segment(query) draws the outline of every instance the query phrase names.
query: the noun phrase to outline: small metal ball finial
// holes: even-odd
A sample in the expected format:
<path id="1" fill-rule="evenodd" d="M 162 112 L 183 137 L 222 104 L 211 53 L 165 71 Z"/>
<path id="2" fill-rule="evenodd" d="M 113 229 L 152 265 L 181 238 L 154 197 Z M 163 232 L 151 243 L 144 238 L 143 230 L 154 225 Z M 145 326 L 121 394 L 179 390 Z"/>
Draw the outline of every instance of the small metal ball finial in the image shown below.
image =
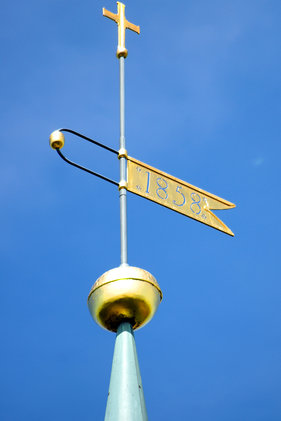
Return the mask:
<path id="1" fill-rule="evenodd" d="M 58 130 L 52 132 L 49 139 L 51 148 L 54 149 L 61 149 L 64 145 L 64 140 L 65 140 L 64 136 L 62 132 Z"/>

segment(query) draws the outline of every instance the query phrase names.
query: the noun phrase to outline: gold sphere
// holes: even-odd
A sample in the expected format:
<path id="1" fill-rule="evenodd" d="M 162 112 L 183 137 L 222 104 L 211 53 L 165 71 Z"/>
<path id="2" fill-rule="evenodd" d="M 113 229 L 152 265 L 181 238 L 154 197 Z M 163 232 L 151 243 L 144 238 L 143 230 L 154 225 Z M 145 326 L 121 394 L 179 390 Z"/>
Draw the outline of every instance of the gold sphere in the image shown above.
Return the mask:
<path id="1" fill-rule="evenodd" d="M 88 308 L 94 320 L 102 327 L 110 331 L 116 332 L 120 323 L 126 321 L 130 323 L 135 330 L 143 326 L 150 321 L 155 313 L 162 298 L 162 292 L 155 278 L 148 272 L 139 268 L 128 266 L 121 266 L 105 272 L 96 282 L 91 289 L 88 299 Z"/>
<path id="2" fill-rule="evenodd" d="M 49 139 L 51 148 L 56 149 L 61 149 L 64 145 L 64 136 L 62 132 L 58 130 L 57 130 L 53 132 L 52 132 Z"/>

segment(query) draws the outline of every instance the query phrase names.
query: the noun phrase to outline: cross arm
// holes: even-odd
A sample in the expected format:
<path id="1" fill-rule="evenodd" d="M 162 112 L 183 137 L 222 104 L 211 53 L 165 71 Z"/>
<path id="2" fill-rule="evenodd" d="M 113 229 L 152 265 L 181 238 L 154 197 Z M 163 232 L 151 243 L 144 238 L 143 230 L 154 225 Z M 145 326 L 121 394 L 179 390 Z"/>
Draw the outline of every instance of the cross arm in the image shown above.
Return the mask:
<path id="1" fill-rule="evenodd" d="M 116 22 L 117 24 L 119 21 L 119 15 L 117 14 L 115 14 L 111 12 L 104 8 L 103 9 L 103 16 L 104 16 Z"/>
<path id="2" fill-rule="evenodd" d="M 126 28 L 127 28 L 139 34 L 140 34 L 140 26 L 135 25 L 131 23 L 126 20 Z"/>

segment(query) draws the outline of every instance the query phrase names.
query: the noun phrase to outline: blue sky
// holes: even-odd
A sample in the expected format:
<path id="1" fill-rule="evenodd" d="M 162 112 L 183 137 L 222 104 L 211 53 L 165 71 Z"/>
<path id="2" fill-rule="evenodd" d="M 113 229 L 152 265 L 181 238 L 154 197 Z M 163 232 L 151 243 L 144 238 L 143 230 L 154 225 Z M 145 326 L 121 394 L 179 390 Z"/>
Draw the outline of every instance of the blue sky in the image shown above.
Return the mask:
<path id="1" fill-rule="evenodd" d="M 235 233 L 234 239 L 132 194 L 128 198 L 129 264 L 149 270 L 160 283 L 164 297 L 154 320 L 135 334 L 149 419 L 165 421 L 176 419 L 199 421 L 246 420 L 279 421 L 281 408 L 280 251 L 280 63 L 280 2 L 276 0 L 210 1 L 205 0 L 169 2 L 126 2 L 127 19 L 141 26 L 141 36 L 127 31 L 126 90 L 126 126 L 127 148 L 131 156 L 235 203 L 237 208 L 216 213 Z M 104 272 L 119 265 L 119 202 L 115 187 L 64 164 L 48 144 L 49 133 L 60 127 L 69 127 L 117 149 L 119 133 L 118 61 L 115 57 L 117 38 L 116 24 L 102 17 L 102 6 L 116 12 L 116 3 L 112 1 L 28 1 L 2 4 L 1 43 L 1 152 L 0 156 L 1 228 L 1 336 L 0 417 L 4 420 L 100 420 L 104 417 L 115 335 L 104 331 L 92 321 L 87 308 L 87 296 L 94 281 Z M 118 162 L 109 154 L 67 135 L 64 151 L 67 157 L 118 180 Z"/>

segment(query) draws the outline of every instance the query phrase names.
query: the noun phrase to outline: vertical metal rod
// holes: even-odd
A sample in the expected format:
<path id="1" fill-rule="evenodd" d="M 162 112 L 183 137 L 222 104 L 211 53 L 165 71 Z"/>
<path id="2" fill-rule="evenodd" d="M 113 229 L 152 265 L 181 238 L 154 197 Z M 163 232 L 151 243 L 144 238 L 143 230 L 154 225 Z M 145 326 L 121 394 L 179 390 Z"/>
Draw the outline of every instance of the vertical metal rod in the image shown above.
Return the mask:
<path id="1" fill-rule="evenodd" d="M 128 265 L 127 256 L 127 192 L 126 187 L 121 185 L 119 189 L 120 207 L 120 224 L 121 246 L 121 265 Z M 120 149 L 126 149 L 125 134 L 125 60 L 124 56 L 119 58 L 120 68 Z M 120 157 L 120 182 L 126 181 L 127 160 L 126 157 Z"/>

